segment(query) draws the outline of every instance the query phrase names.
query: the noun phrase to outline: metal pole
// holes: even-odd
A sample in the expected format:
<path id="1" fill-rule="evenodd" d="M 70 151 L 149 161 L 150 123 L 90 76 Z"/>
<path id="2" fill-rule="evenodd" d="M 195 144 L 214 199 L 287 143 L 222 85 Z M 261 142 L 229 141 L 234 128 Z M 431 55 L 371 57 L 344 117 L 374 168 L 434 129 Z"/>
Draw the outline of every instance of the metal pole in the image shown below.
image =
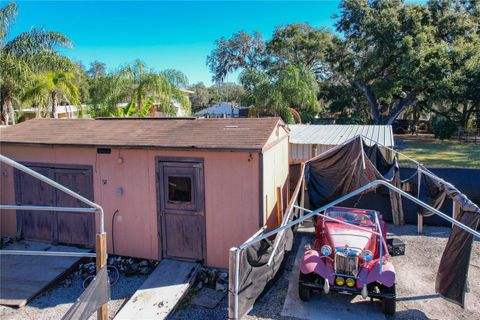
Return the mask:
<path id="1" fill-rule="evenodd" d="M 0 209 L 5 210 L 20 210 L 41 211 L 52 211 L 73 212 L 81 212 L 94 213 L 98 210 L 95 208 L 86 208 L 64 207 L 58 207 L 42 206 L 24 205 L 26 206 L 20 205 L 0 205 Z"/>
<path id="2" fill-rule="evenodd" d="M 26 255 L 47 256 L 57 256 L 78 257 L 85 257 L 94 258 L 96 257 L 96 253 L 83 252 L 67 252 L 45 251 L 33 251 L 13 250 L 0 250 L 0 255 Z"/>
<path id="3" fill-rule="evenodd" d="M 330 203 L 319 208 L 314 211 L 287 224 L 281 227 L 271 231 L 241 245 L 239 248 L 243 249 L 251 245 L 269 237 L 281 231 L 291 227 L 321 212 L 356 195 L 379 185 L 382 185 L 402 195 L 408 199 L 445 219 L 477 237 L 480 238 L 480 233 L 462 224 L 427 204 L 419 200 L 407 193 L 395 187 L 389 183 L 381 180 L 375 180 L 335 200 Z"/>
<path id="4" fill-rule="evenodd" d="M 419 167 L 418 165 L 417 168 L 417 198 L 420 199 L 420 196 L 422 172 Z M 418 210 L 417 215 L 417 232 L 418 234 L 422 234 L 423 232 L 423 214 L 422 216 Z"/>
<path id="5" fill-rule="evenodd" d="M 238 319 L 238 312 L 239 314 L 238 306 L 238 302 L 239 282 L 239 270 L 240 248 L 237 248 L 235 252 L 235 268 L 234 297 L 234 319 Z"/>
<path id="6" fill-rule="evenodd" d="M 264 231 L 267 227 L 267 225 L 264 225 L 263 227 L 258 230 L 258 231 L 245 241 L 246 242 L 248 242 L 255 238 L 264 232 Z"/>
<path id="7" fill-rule="evenodd" d="M 335 222 L 350 226 L 351 227 L 356 228 L 363 231 L 366 231 L 379 236 L 382 235 L 378 232 L 373 231 L 371 230 L 365 228 L 367 227 L 363 227 L 356 225 L 340 220 L 334 218 L 320 213 L 317 213 L 317 216 L 323 217 L 325 219 Z M 314 211 L 296 206 L 295 207 L 306 212 L 312 212 Z"/>
<path id="8" fill-rule="evenodd" d="M 97 204 L 82 196 L 60 184 L 27 167 L 11 159 L 0 154 L 0 162 L 3 162 L 36 178 L 47 184 L 62 191 L 80 201 L 90 206 L 99 210 L 100 218 L 100 233 L 104 233 L 104 222 L 103 209 Z"/>

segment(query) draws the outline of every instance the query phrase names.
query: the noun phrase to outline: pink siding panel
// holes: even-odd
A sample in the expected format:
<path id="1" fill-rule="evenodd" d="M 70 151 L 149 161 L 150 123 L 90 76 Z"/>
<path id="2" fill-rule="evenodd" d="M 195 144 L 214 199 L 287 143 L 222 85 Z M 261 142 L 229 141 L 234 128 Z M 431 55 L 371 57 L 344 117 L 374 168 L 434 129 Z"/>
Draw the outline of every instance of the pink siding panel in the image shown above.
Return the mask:
<path id="1" fill-rule="evenodd" d="M 259 154 L 244 152 L 210 152 L 121 149 L 112 149 L 111 154 L 97 154 L 95 148 L 17 146 L 11 145 L 2 145 L 2 154 L 18 161 L 54 164 L 76 164 L 91 165 L 93 169 L 94 200 L 104 207 L 109 253 L 113 253 L 112 228 L 113 213 L 118 210 L 113 224 L 115 240 L 115 254 L 154 259 L 159 259 L 159 241 L 157 235 L 157 202 L 155 164 L 155 156 L 204 157 L 207 265 L 226 268 L 228 264 L 228 249 L 241 243 L 259 228 Z M 1 165 L 1 204 L 14 204 L 13 171 L 10 167 Z M 1 234 L 15 235 L 16 230 L 15 211 L 5 211 L 0 213 L 0 222 Z M 262 179 L 273 179 L 270 175 Z M 269 167 L 264 158 L 264 166 Z M 288 174 L 288 162 L 286 168 Z"/>

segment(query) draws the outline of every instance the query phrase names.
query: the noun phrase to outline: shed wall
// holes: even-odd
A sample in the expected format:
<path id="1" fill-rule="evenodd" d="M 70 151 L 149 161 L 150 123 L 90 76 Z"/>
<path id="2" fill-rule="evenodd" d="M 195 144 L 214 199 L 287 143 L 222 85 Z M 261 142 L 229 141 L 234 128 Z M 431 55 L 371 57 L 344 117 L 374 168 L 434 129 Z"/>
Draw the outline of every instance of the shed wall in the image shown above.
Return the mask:
<path id="1" fill-rule="evenodd" d="M 259 154 L 246 152 L 225 152 L 127 149 L 111 149 L 111 154 L 97 154 L 96 148 L 66 147 L 47 146 L 49 147 L 32 146 L 2 145 L 1 153 L 17 161 L 53 164 L 80 164 L 93 166 L 94 179 L 94 201 L 103 206 L 105 213 L 105 224 L 108 235 L 108 251 L 115 254 L 152 259 L 160 259 L 157 223 L 157 204 L 155 162 L 156 156 L 199 157 L 204 159 L 207 265 L 224 268 L 228 266 L 228 249 L 243 242 L 258 228 L 259 223 Z M 1 184 L 0 201 L 3 205 L 15 203 L 13 168 L 1 164 Z M 3 210 L 0 214 L 0 226 L 1 234 L 14 236 L 16 232 L 16 215 L 14 211 Z M 119 210 L 115 217 L 114 230 L 115 252 L 113 252 L 112 225 L 113 213 Z M 119 195 L 118 188 L 123 188 L 123 194 Z M 264 175 L 263 179 L 274 179 Z M 285 151 L 285 157 L 289 154 Z"/>
<path id="2" fill-rule="evenodd" d="M 282 191 L 283 203 L 283 209 L 286 208 L 289 190 L 288 182 L 289 170 L 289 158 L 288 160 L 289 148 L 288 133 L 280 128 L 279 130 L 273 133 L 267 145 L 268 150 L 265 151 L 263 155 L 263 201 L 264 223 L 268 224 L 268 229 L 273 229 L 279 225 L 277 215 L 277 207 L 276 188 L 280 187 Z"/>

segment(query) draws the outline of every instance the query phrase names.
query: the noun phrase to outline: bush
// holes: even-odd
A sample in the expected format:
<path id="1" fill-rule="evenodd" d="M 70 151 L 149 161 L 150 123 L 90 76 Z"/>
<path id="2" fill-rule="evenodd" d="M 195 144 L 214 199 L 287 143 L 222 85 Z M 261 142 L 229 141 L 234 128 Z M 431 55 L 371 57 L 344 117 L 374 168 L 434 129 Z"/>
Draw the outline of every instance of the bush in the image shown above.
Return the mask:
<path id="1" fill-rule="evenodd" d="M 458 128 L 458 127 L 457 123 L 447 118 L 439 116 L 438 116 L 433 119 L 432 128 L 433 126 L 433 131 L 435 138 L 442 140 L 449 139 L 457 132 Z"/>

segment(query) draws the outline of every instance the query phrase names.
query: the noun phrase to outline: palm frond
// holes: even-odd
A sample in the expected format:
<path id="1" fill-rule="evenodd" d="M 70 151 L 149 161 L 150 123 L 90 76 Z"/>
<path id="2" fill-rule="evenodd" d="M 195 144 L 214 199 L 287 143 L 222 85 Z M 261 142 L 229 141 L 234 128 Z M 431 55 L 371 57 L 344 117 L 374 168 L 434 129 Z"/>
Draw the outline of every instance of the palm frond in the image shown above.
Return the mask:
<path id="1" fill-rule="evenodd" d="M 58 32 L 46 31 L 40 28 L 32 28 L 31 30 L 20 34 L 6 44 L 4 48 L 4 53 L 16 55 L 22 55 L 39 53 L 53 51 L 58 47 L 70 47 L 74 45 L 69 38 Z"/>
<path id="2" fill-rule="evenodd" d="M 15 21 L 17 14 L 17 7 L 16 3 L 12 2 L 1 8 L 0 9 L 0 44 L 3 48 L 4 43 L 5 45 L 5 40 L 8 35 L 10 26 L 11 23 Z"/>

